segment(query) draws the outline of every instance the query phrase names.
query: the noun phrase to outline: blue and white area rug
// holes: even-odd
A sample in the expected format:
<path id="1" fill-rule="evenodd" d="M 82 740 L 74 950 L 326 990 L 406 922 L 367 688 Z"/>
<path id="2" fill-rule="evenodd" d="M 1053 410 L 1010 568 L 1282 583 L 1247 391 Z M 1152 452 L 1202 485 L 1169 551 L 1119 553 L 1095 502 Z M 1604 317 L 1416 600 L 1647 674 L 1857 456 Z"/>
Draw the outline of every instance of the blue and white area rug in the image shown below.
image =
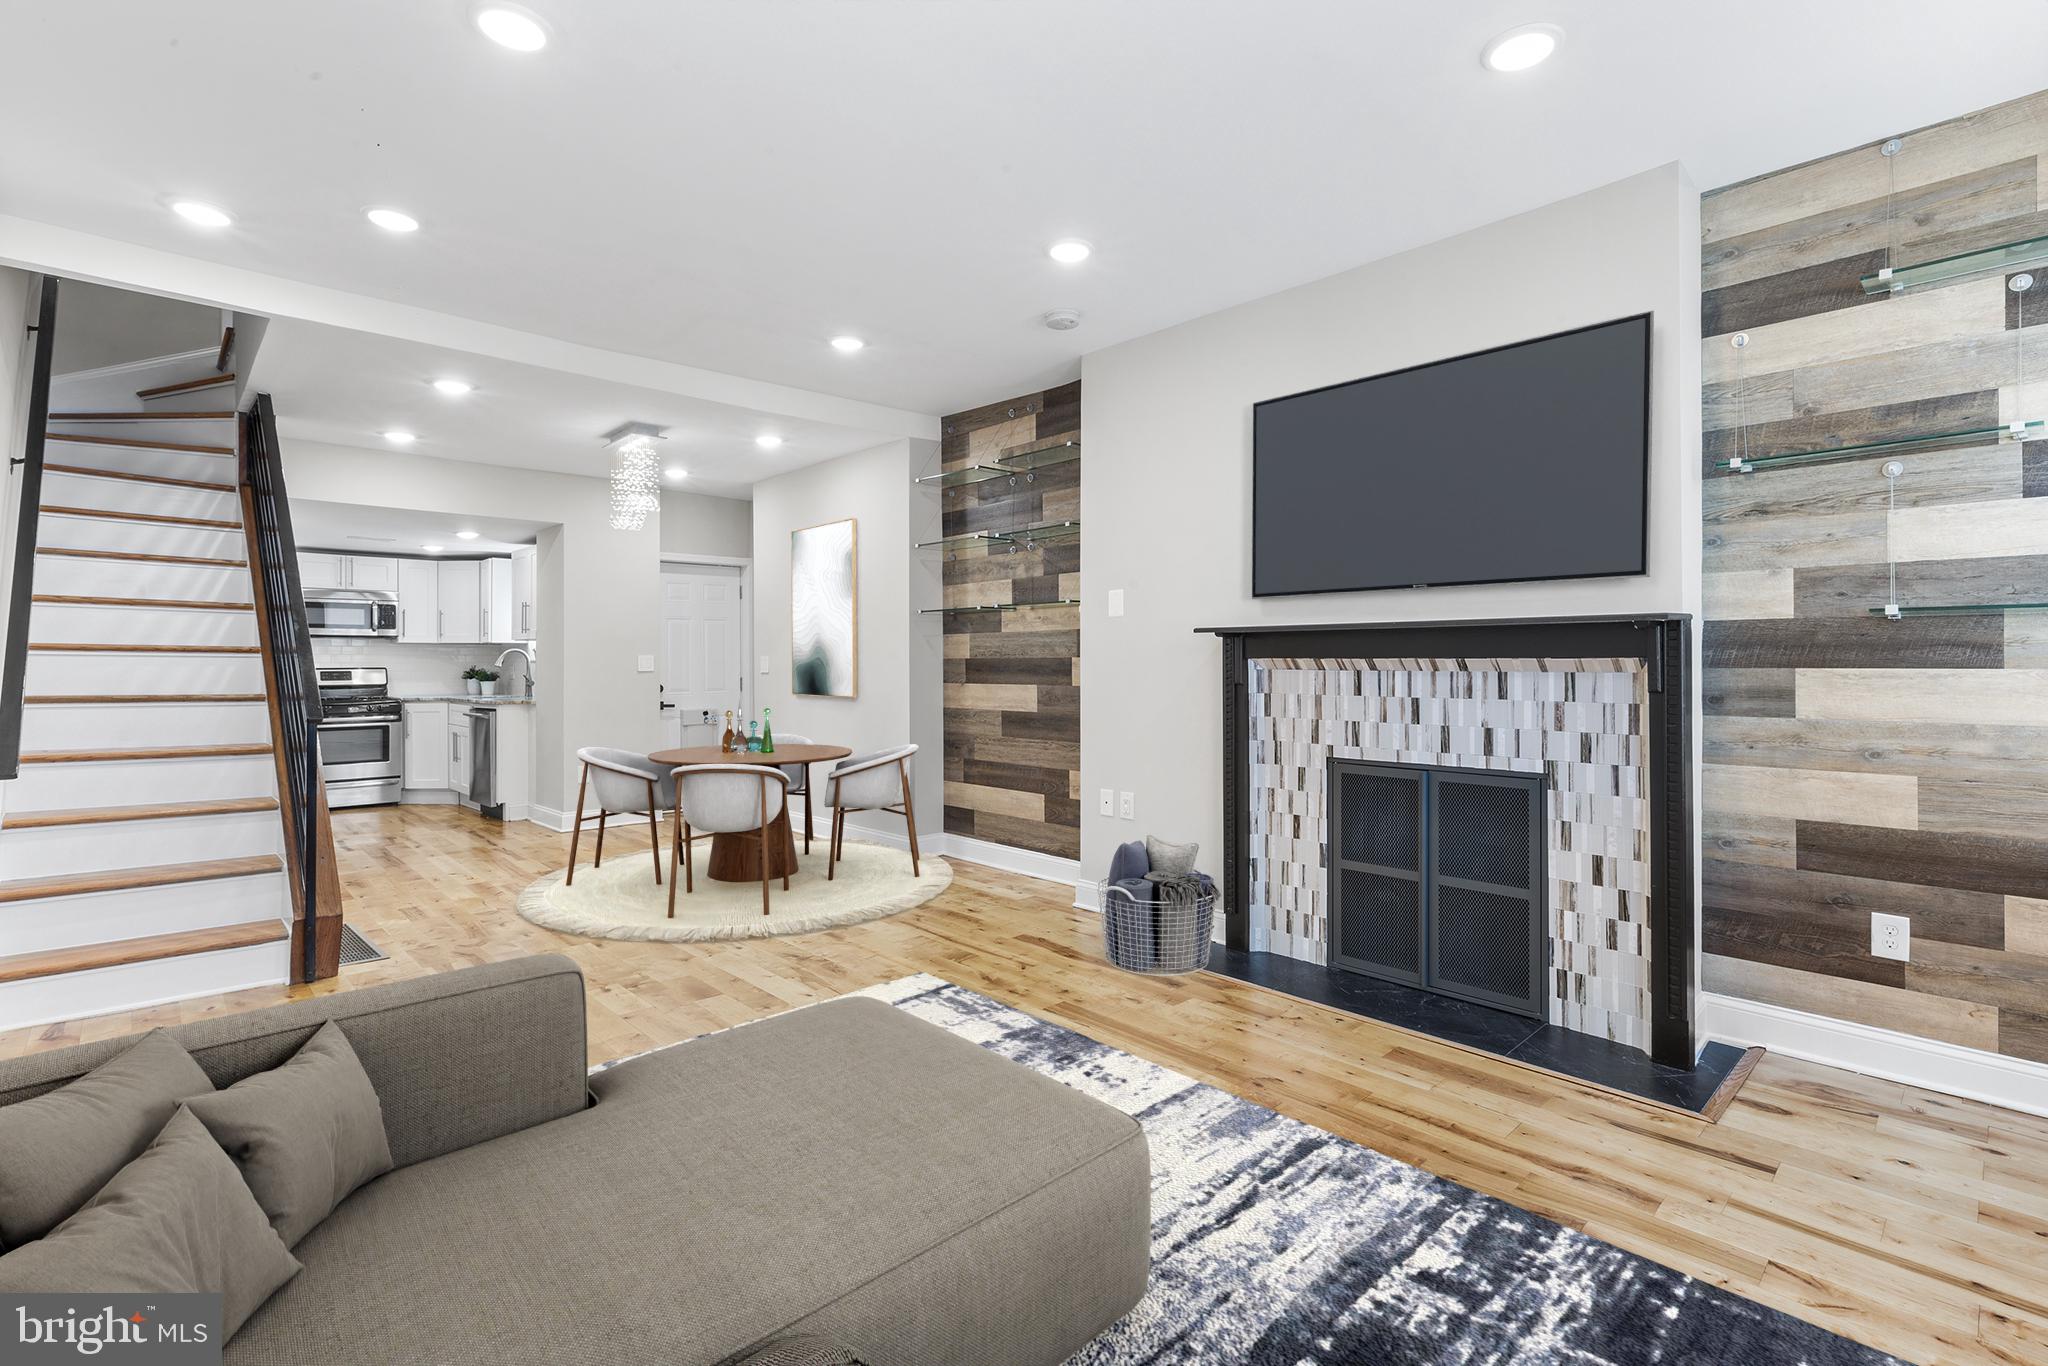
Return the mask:
<path id="1" fill-rule="evenodd" d="M 1579 1233 L 939 979 L 923 974 L 863 991 L 1128 1113 L 1147 1131 L 1153 1168 L 1151 1288 L 1136 1309 L 1069 1363 L 1073 1366 L 1235 1366 L 1526 1366 L 1749 1366 L 1880 1366 L 1897 1360 Z"/>

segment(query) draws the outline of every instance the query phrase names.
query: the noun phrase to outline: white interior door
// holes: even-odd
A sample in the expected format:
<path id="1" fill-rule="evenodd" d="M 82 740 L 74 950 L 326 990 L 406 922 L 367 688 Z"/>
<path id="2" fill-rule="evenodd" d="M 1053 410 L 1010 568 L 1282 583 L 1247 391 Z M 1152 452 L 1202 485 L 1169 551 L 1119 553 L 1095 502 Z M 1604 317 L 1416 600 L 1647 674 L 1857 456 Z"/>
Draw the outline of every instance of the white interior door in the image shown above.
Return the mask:
<path id="1" fill-rule="evenodd" d="M 745 663 L 744 627 L 746 607 L 742 600 L 742 570 L 737 566 L 688 564 L 663 566 L 663 601 L 662 698 L 665 742 L 676 745 L 715 743 L 723 729 L 725 712 L 742 707 Z"/>

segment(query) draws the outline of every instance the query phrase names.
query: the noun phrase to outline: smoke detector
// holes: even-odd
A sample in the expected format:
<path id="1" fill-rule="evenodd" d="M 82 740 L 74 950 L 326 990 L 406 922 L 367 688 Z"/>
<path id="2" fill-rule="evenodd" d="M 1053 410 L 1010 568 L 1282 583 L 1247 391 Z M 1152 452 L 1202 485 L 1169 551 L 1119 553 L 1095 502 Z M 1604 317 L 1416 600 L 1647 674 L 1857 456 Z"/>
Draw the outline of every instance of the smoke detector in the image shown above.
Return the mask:
<path id="1" fill-rule="evenodd" d="M 1080 325 L 1082 315 L 1075 309 L 1056 309 L 1045 314 L 1042 320 L 1045 327 L 1051 330 L 1060 331 L 1072 330 Z"/>

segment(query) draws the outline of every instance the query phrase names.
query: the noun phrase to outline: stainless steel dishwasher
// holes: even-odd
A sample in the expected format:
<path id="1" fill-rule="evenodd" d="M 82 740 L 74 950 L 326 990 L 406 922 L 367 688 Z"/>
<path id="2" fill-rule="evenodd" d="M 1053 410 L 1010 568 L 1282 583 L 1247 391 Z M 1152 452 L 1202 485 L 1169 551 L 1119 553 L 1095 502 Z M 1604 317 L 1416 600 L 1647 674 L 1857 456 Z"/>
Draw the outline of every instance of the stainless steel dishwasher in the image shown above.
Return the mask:
<path id="1" fill-rule="evenodd" d="M 496 789 L 496 708 L 475 707 L 468 710 L 470 722 L 470 778 L 469 797 L 484 817 L 503 820 L 502 799 Z"/>

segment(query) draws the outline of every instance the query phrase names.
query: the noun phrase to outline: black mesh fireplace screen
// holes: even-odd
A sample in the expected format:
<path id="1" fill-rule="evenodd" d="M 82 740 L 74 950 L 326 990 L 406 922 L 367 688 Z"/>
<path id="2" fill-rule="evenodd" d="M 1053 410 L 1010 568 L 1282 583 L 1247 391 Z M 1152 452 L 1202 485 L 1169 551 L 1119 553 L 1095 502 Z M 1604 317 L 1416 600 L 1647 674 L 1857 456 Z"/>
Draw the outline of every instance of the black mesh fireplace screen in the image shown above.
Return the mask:
<path id="1" fill-rule="evenodd" d="M 1326 851 L 1331 963 L 1336 966 L 1543 1019 L 1545 846 L 1543 785 L 1540 775 L 1426 767 L 1332 758 L 1328 774 L 1330 848 Z"/>

